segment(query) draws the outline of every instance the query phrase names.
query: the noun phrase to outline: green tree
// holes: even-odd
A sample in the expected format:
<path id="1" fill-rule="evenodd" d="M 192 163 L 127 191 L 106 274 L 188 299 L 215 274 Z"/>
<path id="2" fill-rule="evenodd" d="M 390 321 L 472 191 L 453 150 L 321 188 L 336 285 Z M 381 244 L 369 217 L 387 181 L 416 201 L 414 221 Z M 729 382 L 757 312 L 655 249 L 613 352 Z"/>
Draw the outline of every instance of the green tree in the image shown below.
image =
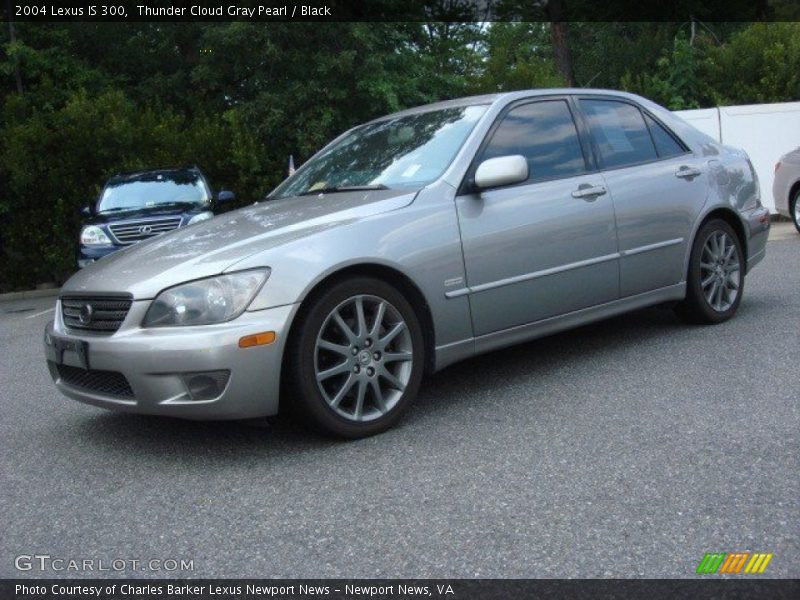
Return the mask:
<path id="1" fill-rule="evenodd" d="M 541 22 L 499 23 L 492 23 L 486 34 L 484 51 L 486 55 L 481 73 L 470 88 L 474 91 L 484 93 L 543 87 L 556 87 L 565 85 L 564 80 L 556 71 L 552 56 L 552 49 L 548 24 Z"/>
<path id="2" fill-rule="evenodd" d="M 673 110 L 697 108 L 707 104 L 709 92 L 702 80 L 701 73 L 705 59 L 705 50 L 699 45 L 692 45 L 684 34 L 680 33 L 674 38 L 672 47 L 669 51 L 665 51 L 656 62 L 654 72 L 643 72 L 635 73 L 629 70 L 622 76 L 620 83 L 622 88 L 647 97 Z"/>
<path id="3" fill-rule="evenodd" d="M 756 23 L 734 34 L 728 42 L 709 51 L 706 83 L 713 91 L 714 103 L 723 105 L 793 101 L 800 100 L 800 22 L 778 22 L 774 23 Z"/>
<path id="4" fill-rule="evenodd" d="M 479 62 L 477 50 L 482 34 L 479 24 L 417 23 L 280 23 L 269 25 L 233 22 L 208 24 L 20 23 L 13 43 L 6 30 L 0 32 L 0 74 L 7 84 L 0 88 L 0 289 L 26 287 L 43 280 L 62 279 L 73 269 L 75 240 L 80 226 L 79 207 L 93 200 L 107 177 L 120 170 L 189 163 L 199 164 L 217 187 L 235 190 L 242 204 L 258 199 L 285 177 L 289 153 L 302 162 L 336 134 L 369 118 L 414 105 L 462 95 Z M 25 91 L 21 95 L 15 81 L 18 71 Z M 36 261 L 29 260 L 33 249 L 39 254 Z"/>

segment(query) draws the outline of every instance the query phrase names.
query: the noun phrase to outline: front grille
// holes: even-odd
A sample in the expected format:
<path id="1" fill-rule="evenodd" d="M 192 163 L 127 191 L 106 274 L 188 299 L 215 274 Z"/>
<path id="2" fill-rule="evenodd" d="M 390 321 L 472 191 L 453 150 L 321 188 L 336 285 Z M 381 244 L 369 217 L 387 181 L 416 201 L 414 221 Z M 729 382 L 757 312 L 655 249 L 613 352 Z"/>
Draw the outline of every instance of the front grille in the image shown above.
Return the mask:
<path id="1" fill-rule="evenodd" d="M 109 229 L 113 235 L 120 244 L 127 245 L 154 237 L 161 234 L 177 229 L 181 223 L 181 216 L 136 221 L 120 222 L 109 225 Z"/>
<path id="2" fill-rule="evenodd" d="M 123 374 L 118 372 L 98 370 L 87 370 L 62 364 L 55 366 L 62 382 L 73 387 L 92 392 L 123 399 L 133 399 L 134 395 L 129 383 Z"/>
<path id="3" fill-rule="evenodd" d="M 130 297 L 61 297 L 61 307 L 64 323 L 68 328 L 107 333 L 113 333 L 119 329 L 127 314 L 132 304 Z"/>

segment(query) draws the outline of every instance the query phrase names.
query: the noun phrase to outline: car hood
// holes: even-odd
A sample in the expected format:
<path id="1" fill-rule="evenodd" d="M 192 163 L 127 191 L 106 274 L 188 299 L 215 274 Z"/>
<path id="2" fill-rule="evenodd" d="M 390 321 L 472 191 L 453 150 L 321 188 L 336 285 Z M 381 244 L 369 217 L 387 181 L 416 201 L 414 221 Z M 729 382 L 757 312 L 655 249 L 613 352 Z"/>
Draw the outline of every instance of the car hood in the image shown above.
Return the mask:
<path id="1" fill-rule="evenodd" d="M 342 224 L 405 206 L 414 200 L 416 192 L 405 189 L 349 192 L 271 200 L 221 215 L 207 221 L 177 230 L 118 251 L 88 266 L 71 277 L 62 288 L 62 294 L 131 293 L 135 299 L 153 298 L 163 289 L 186 281 L 215 275 L 232 269 L 236 263 L 252 255 Z"/>

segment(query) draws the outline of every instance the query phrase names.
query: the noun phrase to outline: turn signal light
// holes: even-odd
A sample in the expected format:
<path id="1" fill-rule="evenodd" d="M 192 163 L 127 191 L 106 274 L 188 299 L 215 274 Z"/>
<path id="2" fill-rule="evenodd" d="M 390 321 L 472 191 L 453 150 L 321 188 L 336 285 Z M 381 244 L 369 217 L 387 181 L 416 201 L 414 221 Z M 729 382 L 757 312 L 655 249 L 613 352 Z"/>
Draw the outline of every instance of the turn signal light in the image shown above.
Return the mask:
<path id="1" fill-rule="evenodd" d="M 240 348 L 246 348 L 263 345 L 267 345 L 273 343 L 276 338 L 276 333 L 273 331 L 269 331 L 241 337 L 238 344 Z"/>

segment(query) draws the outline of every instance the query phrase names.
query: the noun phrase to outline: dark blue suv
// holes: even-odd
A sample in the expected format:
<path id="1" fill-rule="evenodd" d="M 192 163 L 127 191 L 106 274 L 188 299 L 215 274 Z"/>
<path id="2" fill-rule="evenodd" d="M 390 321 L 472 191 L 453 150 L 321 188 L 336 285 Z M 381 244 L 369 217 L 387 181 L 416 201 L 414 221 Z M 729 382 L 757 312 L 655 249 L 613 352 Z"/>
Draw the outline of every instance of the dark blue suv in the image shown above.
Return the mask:
<path id="1" fill-rule="evenodd" d="M 95 205 L 83 207 L 82 214 L 86 217 L 80 233 L 77 262 L 80 268 L 114 251 L 167 232 L 211 218 L 217 210 L 218 204 L 235 199 L 231 191 L 221 191 L 215 196 L 202 172 L 196 167 L 183 167 L 121 173 L 109 179 Z"/>

